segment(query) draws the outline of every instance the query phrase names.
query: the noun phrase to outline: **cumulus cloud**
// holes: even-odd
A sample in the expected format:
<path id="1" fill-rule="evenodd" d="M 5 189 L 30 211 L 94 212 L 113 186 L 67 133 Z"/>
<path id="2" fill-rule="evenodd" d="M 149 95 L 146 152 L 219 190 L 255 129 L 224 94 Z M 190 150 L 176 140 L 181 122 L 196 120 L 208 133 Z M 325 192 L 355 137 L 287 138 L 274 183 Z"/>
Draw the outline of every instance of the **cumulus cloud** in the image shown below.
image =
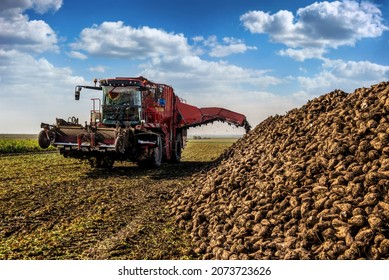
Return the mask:
<path id="1" fill-rule="evenodd" d="M 247 46 L 243 40 L 231 37 L 225 37 L 222 39 L 223 43 L 219 43 L 217 37 L 213 35 L 206 38 L 199 36 L 193 37 L 192 39 L 198 48 L 196 49 L 198 54 L 202 54 L 206 52 L 205 47 L 211 57 L 226 57 L 235 54 L 244 53 L 249 50 L 255 50 L 258 48 L 254 46 Z"/>
<path id="2" fill-rule="evenodd" d="M 63 0 L 2 0 L 0 3 L 0 9 L 1 13 L 20 13 L 28 9 L 32 9 L 39 13 L 43 14 L 47 12 L 52 11 L 54 12 L 59 10 L 62 5 Z"/>
<path id="3" fill-rule="evenodd" d="M 222 44 L 219 43 L 216 36 L 210 36 L 206 39 L 200 35 L 192 38 L 195 45 L 191 46 L 188 42 L 187 38 L 182 34 L 169 33 L 163 30 L 145 26 L 138 28 L 124 25 L 122 21 L 117 22 L 105 22 L 99 25 L 95 25 L 82 31 L 77 42 L 70 44 L 74 51 L 82 50 L 92 55 L 96 55 L 116 57 L 131 59 L 140 59 L 153 58 L 161 56 L 185 56 L 189 54 L 203 54 L 206 47 L 211 57 L 224 57 L 238 53 L 243 53 L 249 50 L 254 50 L 258 48 L 246 45 L 242 40 L 230 37 L 225 37 Z"/>
<path id="4" fill-rule="evenodd" d="M 7 97 L 10 98 L 21 96 L 26 98 L 26 102 L 28 102 L 29 98 L 54 97 L 57 95 L 61 95 L 62 91 L 58 92 L 54 89 L 64 88 L 67 92 L 69 89 L 69 85 L 72 89 L 76 83 L 84 82 L 81 77 L 73 75 L 71 69 L 67 67 L 57 68 L 46 59 L 42 58 L 37 59 L 30 55 L 14 50 L 10 51 L 0 50 L 0 65 L 6 65 L 6 67 L 0 67 L 0 75 L 2 78 L 2 90 L 5 87 L 13 87 L 12 94 Z M 6 99 L 4 95 L 9 93 L 9 91 L 1 91 L 0 95 L 4 101 Z"/>
<path id="5" fill-rule="evenodd" d="M 389 66 L 382 65 L 374 63 L 367 61 L 352 61 L 334 60 L 326 59 L 323 65 L 324 69 L 329 70 L 336 76 L 346 78 L 352 78 L 356 80 L 382 80 L 389 79 Z"/>
<path id="6" fill-rule="evenodd" d="M 320 91 L 323 93 L 337 88 L 348 92 L 352 91 L 356 88 L 363 86 L 369 87 L 372 84 L 377 83 L 377 81 L 389 80 L 389 66 L 382 65 L 366 61 L 353 61 L 335 60 L 325 59 L 322 67 L 323 67 L 322 71 L 313 77 L 303 77 L 301 76 L 297 78 L 303 90 L 307 93 L 314 94 Z"/>
<path id="7" fill-rule="evenodd" d="M 238 87 L 262 89 L 282 82 L 279 78 L 272 76 L 269 70 L 261 70 L 249 69 L 233 65 L 225 61 L 210 61 L 200 58 L 206 49 L 215 57 L 221 57 L 255 48 L 246 46 L 240 39 L 225 37 L 221 45 L 216 36 L 210 36 L 206 38 L 199 36 L 192 38 L 195 45 L 190 45 L 186 37 L 182 34 L 169 33 L 163 30 L 147 27 L 134 28 L 119 21 L 117 22 L 107 22 L 83 29 L 77 42 L 71 44 L 73 50 L 85 52 L 94 56 L 117 57 L 137 60 L 141 59 L 140 74 L 157 81 L 170 84 L 174 82 L 175 87 L 186 89 L 190 88 L 192 93 L 196 92 L 202 98 L 201 102 L 213 92 L 217 92 L 221 97 L 225 94 L 236 93 Z"/>
<path id="8" fill-rule="evenodd" d="M 57 35 L 47 23 L 41 20 L 30 20 L 28 16 L 22 13 L 28 9 L 33 9 L 39 13 L 45 13 L 49 11 L 56 11 L 62 6 L 62 0 L 5 0 L 0 2 L 0 48 L 7 50 L 16 49 L 26 51 L 31 51 L 37 53 L 47 51 L 58 51 L 57 41 L 58 43 Z"/>
<path id="9" fill-rule="evenodd" d="M 224 45 L 220 44 L 216 44 L 212 49 L 210 53 L 210 56 L 215 57 L 225 57 L 231 55 L 231 54 L 244 53 L 249 50 L 256 50 L 257 48 L 253 46 L 247 46 L 242 40 L 233 38 L 231 37 L 224 37 L 223 40 Z"/>
<path id="10" fill-rule="evenodd" d="M 282 10 L 273 15 L 262 11 L 251 11 L 241 16 L 240 19 L 243 23 L 245 27 L 253 33 L 268 33 L 272 36 L 277 40 L 282 40 L 282 38 L 288 35 L 288 32 L 293 32 L 297 28 L 294 24 L 294 17 L 292 13 L 288 11 Z"/>
<path id="11" fill-rule="evenodd" d="M 81 77 L 73 74 L 70 68 L 66 67 L 60 68 L 56 67 L 44 58 L 35 58 L 28 54 L 15 50 L 6 51 L 0 49 L 0 84 L 1 88 L 0 97 L 0 107 L 1 115 L 9 120 L 1 124 L 3 132 L 12 133 L 35 133 L 39 132 L 41 122 L 53 123 L 56 117 L 61 117 L 65 118 L 75 115 L 80 115 L 79 112 L 88 112 L 89 106 L 89 102 L 80 102 L 72 106 L 60 106 L 64 103 L 70 104 L 74 99 L 73 90 L 75 85 L 80 84 L 85 84 L 85 80 Z M 89 116 L 84 116 L 86 120 Z"/>
<path id="12" fill-rule="evenodd" d="M 63 0 L 31 0 L 30 3 L 32 3 L 32 8 L 39 13 L 43 14 L 48 12 L 51 11 L 55 12 L 59 10 L 61 8 Z"/>
<path id="13" fill-rule="evenodd" d="M 275 85 L 283 82 L 276 77 L 270 75 L 269 71 L 265 70 L 259 70 L 244 68 L 221 61 L 206 61 L 197 56 L 192 55 L 183 57 L 164 57 L 160 59 L 153 60 L 143 66 L 145 70 L 142 73 L 146 76 L 156 77 L 157 79 L 166 81 L 180 79 L 182 83 L 192 89 L 196 89 L 204 92 L 205 89 L 216 88 L 235 88 L 239 85 L 243 85 L 247 87 L 265 88 L 271 85 Z M 223 95 L 223 90 L 219 92 Z"/>
<path id="14" fill-rule="evenodd" d="M 353 46 L 355 42 L 364 38 L 371 38 L 381 36 L 383 32 L 388 30 L 388 27 L 384 24 L 381 12 L 378 7 L 369 2 L 346 1 L 322 2 L 316 2 L 306 7 L 298 9 L 295 16 L 289 11 L 280 11 L 274 14 L 270 14 L 262 11 L 250 11 L 242 15 L 240 19 L 243 24 L 251 33 L 268 34 L 273 42 L 281 43 L 291 48 L 297 48 L 299 52 L 287 50 L 280 53 L 284 55 L 290 55 L 295 58 L 300 59 L 310 58 L 313 56 L 302 56 L 302 49 L 309 49 L 311 54 L 313 54 L 312 49 L 319 49 L 318 53 L 319 57 L 325 49 L 348 45 Z"/>
<path id="15" fill-rule="evenodd" d="M 298 61 L 303 61 L 307 59 L 315 58 L 319 58 L 321 59 L 325 57 L 323 56 L 326 52 L 326 50 L 321 48 L 307 48 L 299 49 L 287 48 L 289 49 L 279 51 L 278 54 L 282 56 L 287 56 L 292 58 Z"/>
<path id="16" fill-rule="evenodd" d="M 7 49 L 7 50 L 14 49 L 37 52 L 52 51 L 58 50 L 57 43 L 57 36 L 50 26 L 43 21 L 37 20 L 30 21 L 26 15 L 16 15 L 12 18 L 6 18 L 0 17 L 0 48 Z"/>
<path id="17" fill-rule="evenodd" d="M 91 72 L 104 73 L 106 71 L 106 67 L 102 66 L 97 66 L 93 67 L 90 67 L 88 70 Z"/>
<path id="18" fill-rule="evenodd" d="M 247 47 L 245 44 L 239 43 L 235 44 L 225 45 L 219 45 L 214 48 L 210 53 L 210 56 L 215 57 L 225 57 L 231 55 L 231 54 L 242 53 L 246 52 L 249 49 L 257 49 L 254 47 Z"/>
<path id="19" fill-rule="evenodd" d="M 88 58 L 88 56 L 80 52 L 76 51 L 69 51 L 71 52 L 67 52 L 67 55 L 72 58 L 81 59 L 79 60 L 84 60 Z"/>
<path id="20" fill-rule="evenodd" d="M 70 46 L 75 50 L 83 50 L 92 55 L 116 57 L 131 59 L 142 59 L 161 56 L 162 55 L 184 55 L 190 52 L 190 48 L 185 37 L 181 34 L 168 33 L 162 30 L 148 27 L 134 28 L 130 26 L 126 26 L 121 20 L 117 22 L 105 22 L 99 25 L 93 25 L 92 27 L 83 29 L 80 35 L 79 40 Z"/>

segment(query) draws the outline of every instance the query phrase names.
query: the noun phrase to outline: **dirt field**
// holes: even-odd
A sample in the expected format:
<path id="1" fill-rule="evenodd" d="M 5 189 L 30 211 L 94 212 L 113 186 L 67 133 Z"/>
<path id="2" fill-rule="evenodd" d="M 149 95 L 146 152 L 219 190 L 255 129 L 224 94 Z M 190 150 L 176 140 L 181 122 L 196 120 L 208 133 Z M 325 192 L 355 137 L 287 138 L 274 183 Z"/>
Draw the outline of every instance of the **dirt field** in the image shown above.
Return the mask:
<path id="1" fill-rule="evenodd" d="M 0 157 L 0 259 L 195 259 L 199 257 L 194 253 L 187 234 L 178 229 L 167 206 L 174 193 L 180 192 L 189 182 L 192 175 L 208 169 L 211 161 L 235 141 L 230 139 L 219 140 L 191 140 L 183 154 L 183 162 L 179 164 L 166 164 L 155 170 L 143 170 L 130 163 L 116 163 L 112 171 L 93 169 L 87 164 L 76 160 L 66 159 L 57 154 L 36 154 Z"/>

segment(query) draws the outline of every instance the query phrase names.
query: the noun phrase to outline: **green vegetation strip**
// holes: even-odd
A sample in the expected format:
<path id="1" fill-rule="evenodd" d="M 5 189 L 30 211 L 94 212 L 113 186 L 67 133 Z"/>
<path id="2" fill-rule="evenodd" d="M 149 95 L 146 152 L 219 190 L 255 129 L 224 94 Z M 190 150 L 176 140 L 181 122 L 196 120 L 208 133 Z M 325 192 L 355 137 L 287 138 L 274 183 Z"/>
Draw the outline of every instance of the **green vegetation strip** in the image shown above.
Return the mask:
<path id="1" fill-rule="evenodd" d="M 41 149 L 38 144 L 36 140 L 27 140 L 29 139 L 21 140 L 0 139 L 0 154 L 1 154 L 24 153 L 46 151 L 42 149 Z"/>

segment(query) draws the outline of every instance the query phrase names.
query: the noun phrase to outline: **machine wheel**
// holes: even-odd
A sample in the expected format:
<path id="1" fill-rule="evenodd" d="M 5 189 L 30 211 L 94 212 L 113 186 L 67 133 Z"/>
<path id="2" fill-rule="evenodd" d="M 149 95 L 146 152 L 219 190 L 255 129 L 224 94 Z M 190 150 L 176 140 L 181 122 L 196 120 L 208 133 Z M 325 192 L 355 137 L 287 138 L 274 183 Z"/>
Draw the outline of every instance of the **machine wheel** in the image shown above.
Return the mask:
<path id="1" fill-rule="evenodd" d="M 45 130 L 44 130 L 40 131 L 40 132 L 38 136 L 38 143 L 41 148 L 45 149 L 49 147 L 50 145 L 50 140 Z"/>
<path id="2" fill-rule="evenodd" d="M 158 146 L 154 148 L 152 153 L 151 162 L 152 167 L 157 167 L 161 166 L 162 162 L 162 153 L 163 155 L 162 146 L 162 142 L 159 136 L 158 141 Z"/>
<path id="3" fill-rule="evenodd" d="M 118 136 L 115 141 L 115 149 L 117 153 L 119 153 L 123 154 L 125 151 L 125 140 L 123 136 Z"/>
<path id="4" fill-rule="evenodd" d="M 142 159 L 138 160 L 138 166 L 145 169 L 154 168 L 161 166 L 162 162 L 163 151 L 162 148 L 162 142 L 160 137 L 159 136 L 157 146 L 150 151 L 149 152 L 146 156 L 142 157 Z"/>
<path id="5" fill-rule="evenodd" d="M 182 150 L 182 139 L 181 134 L 177 134 L 176 139 L 172 152 L 171 161 L 174 162 L 180 162 L 181 158 Z"/>

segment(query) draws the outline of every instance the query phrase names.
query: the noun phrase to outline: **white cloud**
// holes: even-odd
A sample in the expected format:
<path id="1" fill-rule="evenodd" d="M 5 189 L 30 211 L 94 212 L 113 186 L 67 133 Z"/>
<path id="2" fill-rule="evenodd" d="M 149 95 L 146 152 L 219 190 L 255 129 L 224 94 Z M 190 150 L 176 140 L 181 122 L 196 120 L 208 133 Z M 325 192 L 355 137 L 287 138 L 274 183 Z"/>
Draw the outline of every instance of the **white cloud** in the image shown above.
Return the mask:
<path id="1" fill-rule="evenodd" d="M 301 86 L 302 90 L 300 91 L 300 95 L 303 95 L 304 92 L 307 96 L 311 95 L 315 96 L 316 95 L 320 95 L 333 90 L 340 87 L 338 87 L 343 81 L 336 77 L 329 71 L 325 70 L 311 78 L 306 76 L 302 76 L 296 77 Z M 346 89 L 341 88 L 345 91 Z"/>
<path id="2" fill-rule="evenodd" d="M 345 91 L 350 92 L 357 88 L 364 86 L 368 87 L 373 84 L 386 80 L 389 80 L 389 66 L 381 65 L 366 61 L 353 61 L 335 60 L 325 59 L 322 66 L 323 68 L 321 72 L 313 77 L 298 77 L 297 79 L 305 93 L 314 95 L 319 93 L 321 94 L 337 89 L 341 89 Z"/>
<path id="3" fill-rule="evenodd" d="M 142 27 L 137 29 L 130 26 L 126 26 L 120 21 L 116 22 L 105 22 L 100 25 L 95 25 L 90 28 L 86 28 L 82 30 L 79 40 L 70 46 L 75 50 L 83 50 L 92 55 L 98 55 L 131 59 L 142 59 L 164 55 L 184 55 L 190 53 L 190 48 L 185 37 L 181 34 L 168 33 L 162 30 L 148 27 Z"/>
<path id="4" fill-rule="evenodd" d="M 93 67 L 90 67 L 88 70 L 91 72 L 104 73 L 106 71 L 106 67 L 102 66 L 97 66 Z"/>
<path id="5" fill-rule="evenodd" d="M 307 73 L 308 72 L 307 69 L 303 67 L 299 67 L 299 71 L 304 72 L 302 73 Z"/>
<path id="6" fill-rule="evenodd" d="M 324 69 L 329 70 L 337 77 L 346 78 L 350 78 L 361 81 L 376 80 L 374 81 L 384 80 L 389 78 L 389 66 L 380 65 L 367 61 L 352 61 L 334 60 L 326 59 L 323 65 Z"/>
<path id="7" fill-rule="evenodd" d="M 204 41 L 204 37 L 202 36 L 196 36 L 191 39 L 195 42 L 200 42 Z"/>
<path id="8" fill-rule="evenodd" d="M 363 38 L 378 37 L 389 28 L 384 25 L 381 11 L 373 4 L 368 2 L 346 1 L 325 2 L 315 3 L 309 6 L 302 8 L 297 11 L 304 33 L 308 38 L 313 39 L 317 36 L 325 44 L 335 44 L 335 46 L 346 45 L 352 45 L 358 40 Z"/>
<path id="9" fill-rule="evenodd" d="M 0 74 L 6 85 L 24 86 L 28 88 L 35 86 L 39 87 L 43 85 L 55 85 L 55 87 L 67 84 L 73 84 L 80 80 L 80 77 L 76 77 L 72 76 L 72 72 L 69 67 L 57 68 L 44 58 L 37 59 L 30 55 L 14 50 L 10 51 L 0 50 L 0 59 L 1 65 L 5 65 L 0 70 Z"/>
<path id="10" fill-rule="evenodd" d="M 178 80 L 186 87 L 203 92 L 208 90 L 212 91 L 218 88 L 218 94 L 223 94 L 222 89 L 229 88 L 236 89 L 243 85 L 247 88 L 253 87 L 258 88 L 265 88 L 271 85 L 281 84 L 281 80 L 271 75 L 265 70 L 257 70 L 244 68 L 221 61 L 206 61 L 195 55 L 190 55 L 183 57 L 166 57 L 152 60 L 146 64 L 142 65 L 143 69 L 142 74 L 148 77 L 152 77 L 157 80 L 162 80 L 166 82 Z"/>
<path id="11" fill-rule="evenodd" d="M 59 10 L 62 5 L 63 0 L 3 0 L 1 1 L 0 2 L 0 13 L 20 13 L 28 9 L 32 9 L 39 13 L 43 14 L 49 12 L 49 11 L 53 11 L 55 12 Z"/>
<path id="12" fill-rule="evenodd" d="M 52 51 L 58 50 L 57 43 L 57 37 L 55 33 L 51 28 L 51 27 L 41 20 L 34 20 L 30 21 L 26 15 L 16 15 L 12 18 L 6 18 L 0 17 L 0 48 L 7 49 L 7 50 L 14 49 L 37 52 Z"/>
<path id="13" fill-rule="evenodd" d="M 85 84 L 84 78 L 73 75 L 72 71 L 67 67 L 60 68 L 56 67 L 44 58 L 37 59 L 28 54 L 23 53 L 15 50 L 7 51 L 0 49 L 0 84 L 2 89 L 0 93 L 0 107 L 1 115 L 9 120 L 1 123 L 1 132 L 16 133 L 38 133 L 40 129 L 40 122 L 54 123 L 56 117 L 60 117 L 65 118 L 82 113 L 88 113 L 90 103 L 84 101 L 75 104 L 73 90 L 77 84 Z M 62 106 L 65 102 L 69 106 Z M 83 117 L 87 119 L 88 115 Z"/>
<path id="14" fill-rule="evenodd" d="M 315 58 L 319 58 L 321 59 L 326 52 L 326 50 L 321 48 L 309 48 L 297 49 L 288 48 L 288 49 L 279 51 L 278 54 L 282 56 L 288 56 L 298 61 L 303 61 L 307 59 Z"/>
<path id="15" fill-rule="evenodd" d="M 213 35 L 211 35 L 206 38 L 200 37 L 195 37 L 194 40 L 196 42 L 201 42 L 203 46 L 211 47 L 212 48 L 216 46 L 217 46 L 218 42 L 217 36 Z"/>
<path id="16" fill-rule="evenodd" d="M 294 18 L 293 14 L 289 11 L 281 10 L 275 14 L 271 15 L 262 11 L 251 11 L 241 16 L 240 19 L 243 23 L 245 27 L 253 33 L 268 33 L 272 36 L 276 36 L 275 39 L 284 37 L 290 32 L 294 32 L 296 28 L 293 22 Z"/>
<path id="17" fill-rule="evenodd" d="M 211 57 L 224 57 L 228 56 L 232 54 L 240 53 L 244 53 L 248 50 L 256 50 L 257 48 L 252 46 L 248 46 L 241 40 L 229 37 L 224 37 L 223 40 L 225 44 L 226 45 L 217 44 L 211 49 L 210 54 Z"/>
<path id="18" fill-rule="evenodd" d="M 43 14 L 48 12 L 51 11 L 58 11 L 62 5 L 63 0 L 31 0 L 30 3 L 32 3 L 32 8 L 39 13 Z"/>
<path id="19" fill-rule="evenodd" d="M 229 37 L 223 38 L 223 44 L 219 44 L 216 36 L 210 36 L 206 39 L 200 35 L 192 38 L 195 46 L 189 45 L 186 37 L 182 34 L 169 33 L 161 29 L 151 28 L 146 26 L 138 28 L 127 26 L 119 20 L 118 22 L 105 22 L 99 25 L 95 25 L 89 28 L 82 30 L 79 40 L 70 46 L 75 50 L 82 50 L 92 55 L 97 55 L 126 58 L 129 59 L 139 59 L 154 58 L 162 56 L 184 56 L 192 54 L 204 54 L 203 46 L 209 49 L 209 55 L 213 57 L 223 57 L 238 53 L 243 53 L 249 50 L 255 50 L 257 47 L 248 46 L 241 40 Z M 197 44 L 202 44 L 199 48 Z"/>
<path id="20" fill-rule="evenodd" d="M 74 76 L 69 68 L 57 68 L 46 59 L 42 57 L 33 57 L 47 51 L 59 51 L 57 35 L 47 23 L 41 20 L 31 20 L 24 12 L 29 9 L 41 14 L 49 12 L 55 12 L 62 6 L 62 0 L 0 0 L 0 83 L 2 90 L 0 94 L 0 110 L 3 120 L 1 127 L 1 132 L 18 133 L 37 133 L 40 129 L 40 121 L 53 123 L 57 115 L 63 112 L 65 116 L 72 113 L 71 107 L 61 105 L 65 99 L 74 99 L 71 93 L 76 84 L 85 81 L 80 77 Z"/>
<path id="21" fill-rule="evenodd" d="M 214 35 L 212 35 L 207 38 L 200 36 L 193 37 L 192 39 L 196 46 L 197 47 L 196 52 L 198 54 L 202 54 L 208 52 L 211 57 L 225 57 L 233 54 L 244 53 L 249 50 L 255 50 L 258 48 L 254 46 L 247 46 L 243 40 L 230 37 L 224 37 L 222 45 L 219 43 L 217 37 Z"/>
<path id="22" fill-rule="evenodd" d="M 320 57 L 326 49 L 347 45 L 352 46 L 355 42 L 364 38 L 371 38 L 381 36 L 383 32 L 388 30 L 388 27 L 384 24 L 381 12 L 378 7 L 371 3 L 344 0 L 346 1 L 322 2 L 316 2 L 306 7 L 298 9 L 295 17 L 290 11 L 280 11 L 274 14 L 266 13 L 262 11 L 251 11 L 242 15 L 240 19 L 244 26 L 252 33 L 257 33 L 268 34 L 273 42 L 281 43 L 291 48 L 297 48 L 300 50 L 293 50 L 289 49 L 280 53 L 284 55 L 289 55 L 297 59 L 311 58 L 315 53 L 311 50 L 318 49 L 316 54 Z M 310 55 L 304 56 L 301 49 L 309 49 Z"/>
<path id="23" fill-rule="evenodd" d="M 66 54 L 69 56 L 69 57 L 79 59 L 84 60 L 88 58 L 88 56 L 80 52 L 76 51 L 71 51 Z"/>
<path id="24" fill-rule="evenodd" d="M 48 24 L 41 20 L 30 20 L 27 15 L 24 15 L 23 12 L 28 9 L 33 9 L 40 13 L 44 13 L 50 11 L 56 11 L 62 6 L 62 0 L 18 0 L 14 1 L 10 0 L 0 1 L 0 48 L 7 50 L 15 49 L 25 51 L 31 51 L 37 53 L 48 51 L 58 51 L 57 41 L 58 42 L 56 34 Z"/>

